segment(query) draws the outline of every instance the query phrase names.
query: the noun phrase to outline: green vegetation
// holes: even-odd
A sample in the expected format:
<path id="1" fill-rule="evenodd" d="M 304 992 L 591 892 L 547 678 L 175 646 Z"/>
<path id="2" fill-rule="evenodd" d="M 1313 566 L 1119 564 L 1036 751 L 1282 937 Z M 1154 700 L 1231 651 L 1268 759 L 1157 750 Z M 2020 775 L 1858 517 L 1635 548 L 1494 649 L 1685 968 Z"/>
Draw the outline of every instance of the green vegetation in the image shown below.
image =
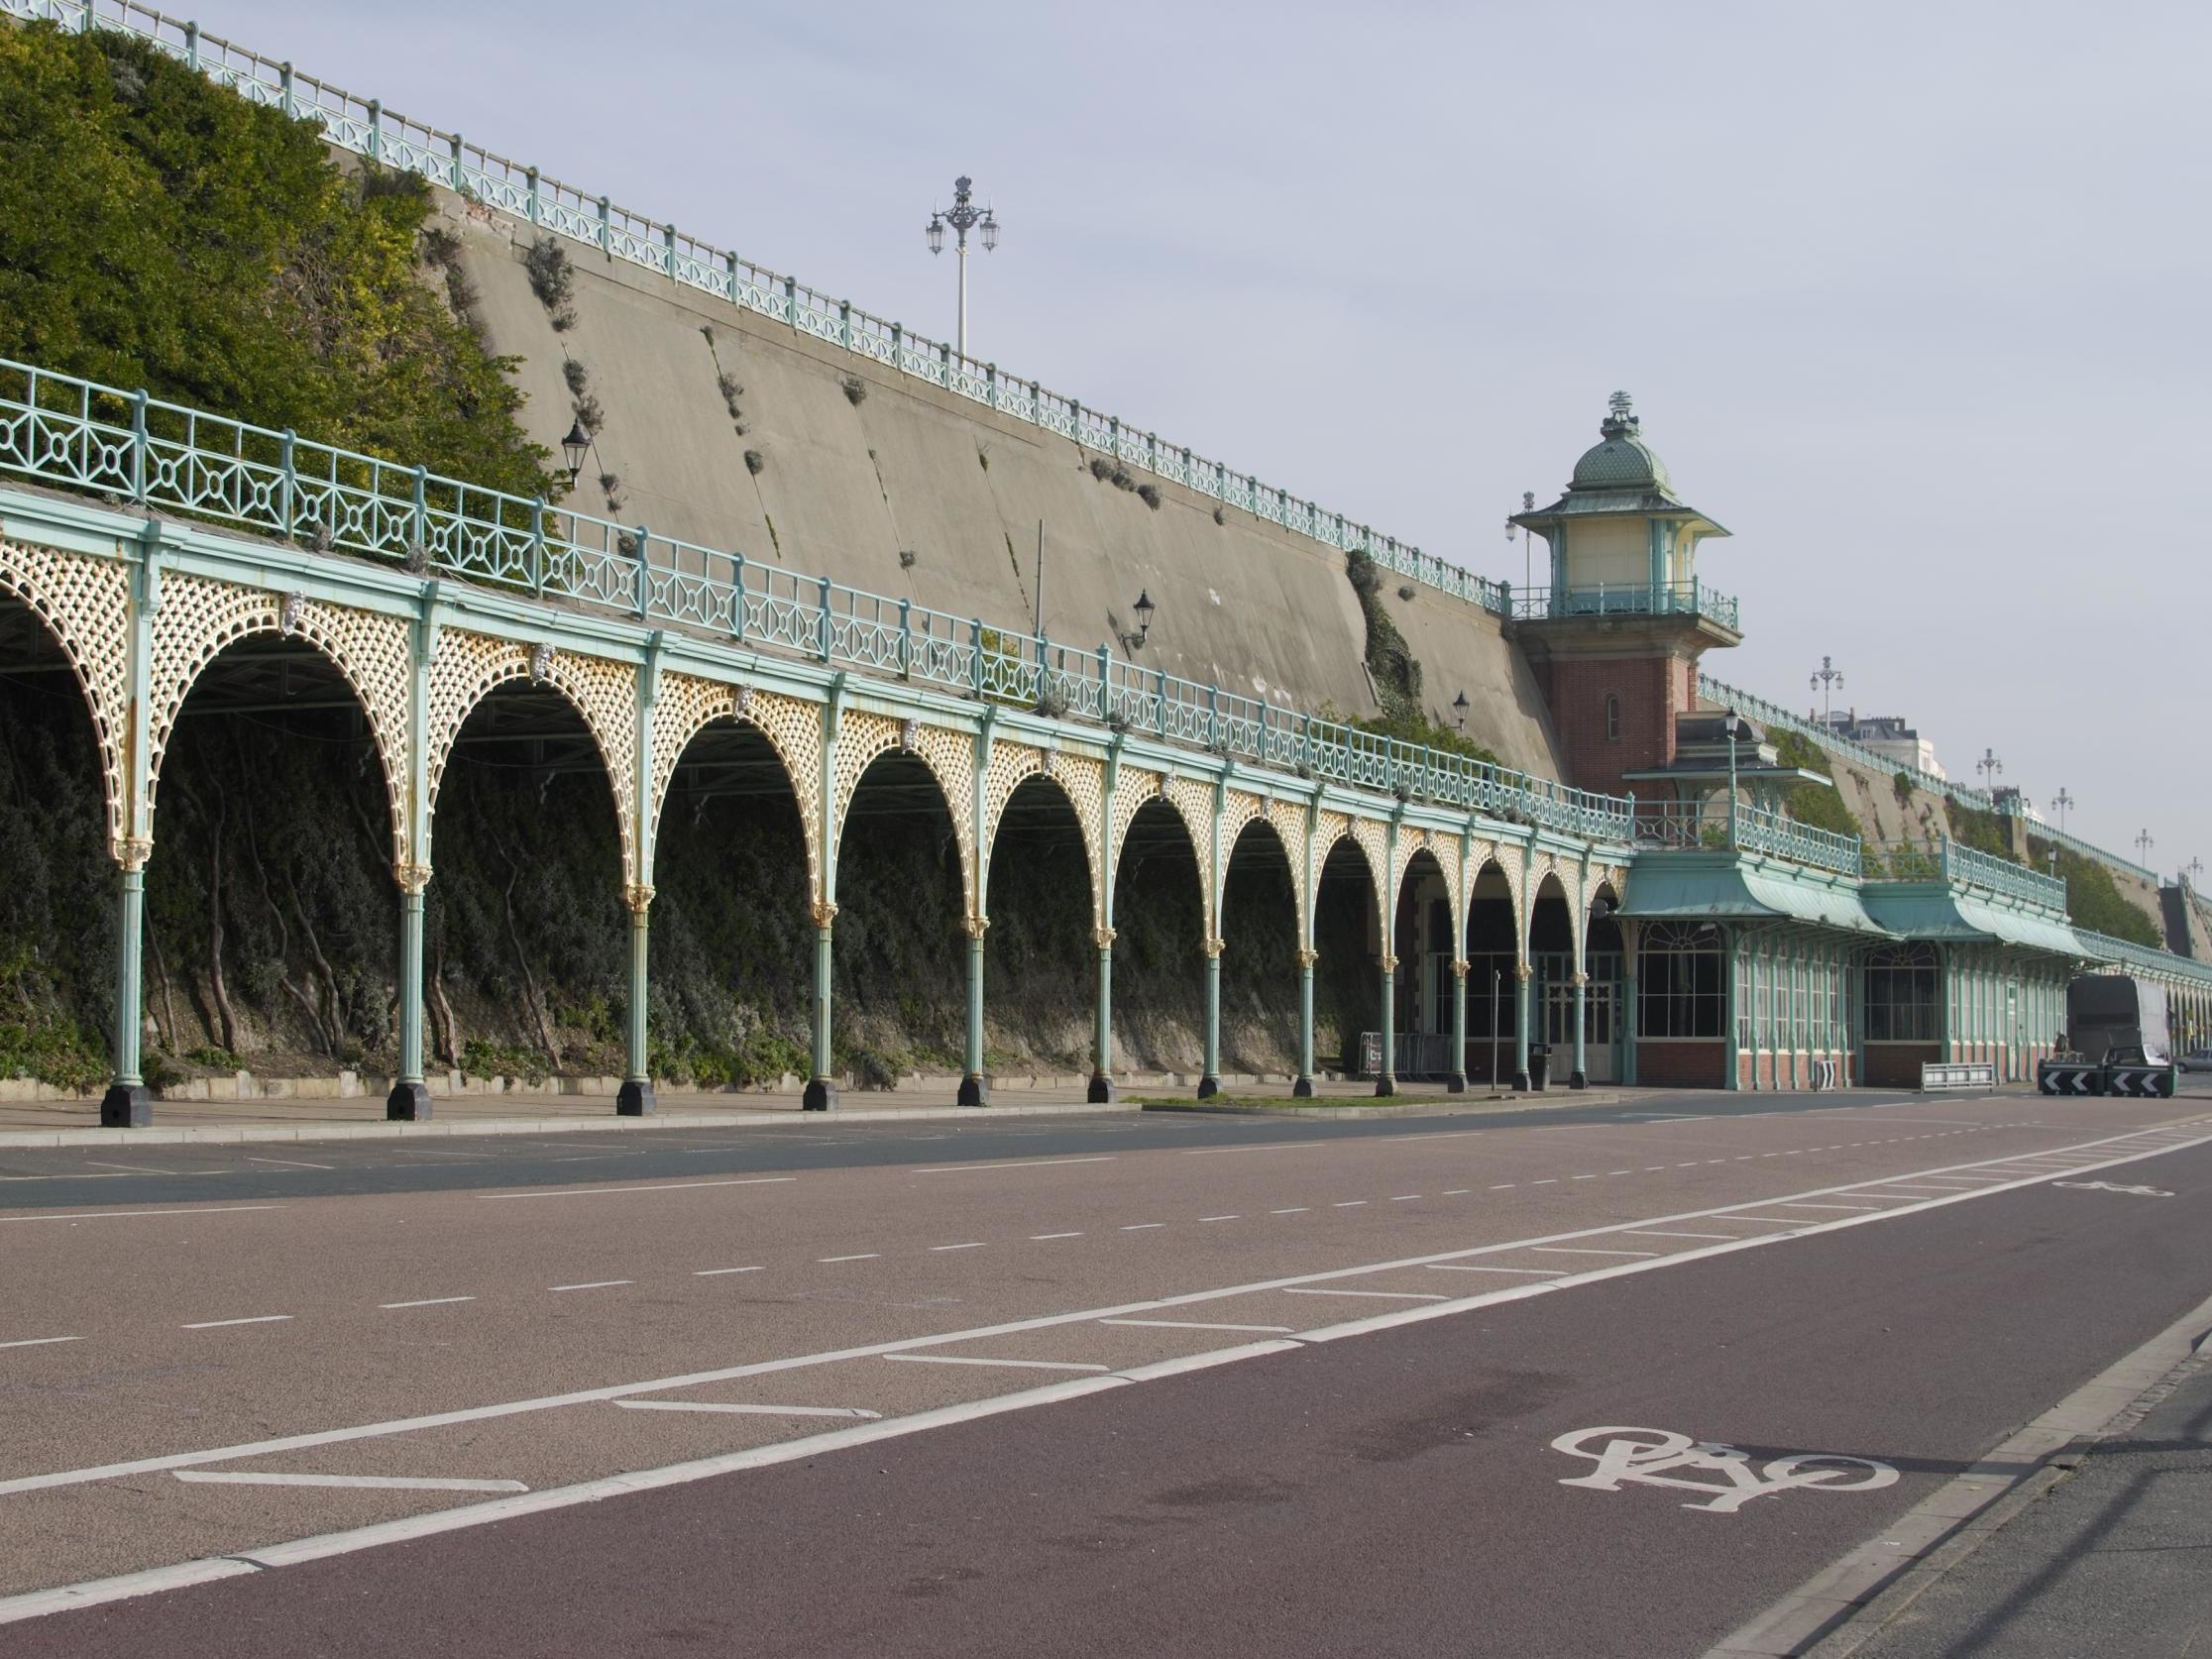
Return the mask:
<path id="1" fill-rule="evenodd" d="M 1370 555 L 1362 549 L 1351 549 L 1346 554 L 1346 575 L 1356 594 L 1366 624 L 1366 663 L 1373 678 L 1385 720 L 1424 721 L 1421 705 L 1422 670 L 1403 635 L 1381 603 L 1382 573 Z"/>
<path id="2" fill-rule="evenodd" d="M 1946 804 L 1951 839 L 1959 844 L 2015 862 L 2019 861 L 2008 827 L 2009 821 L 1995 813 L 1974 808 L 1952 796 Z"/>
<path id="3" fill-rule="evenodd" d="M 1865 830 L 1836 788 L 1807 783 L 1794 787 L 1784 801 L 1789 815 L 1801 823 L 1833 832 L 1865 838 Z M 1779 763 L 1832 777 L 1832 765 L 1825 748 L 1793 730 L 1772 734 Z"/>
<path id="4" fill-rule="evenodd" d="M 2108 865 L 2065 848 L 2057 848 L 2057 872 L 2066 884 L 2068 914 L 2072 922 L 2081 928 L 2162 950 L 2166 943 L 2158 927 L 2121 892 Z M 2052 844 L 2030 836 L 2030 847 L 2039 867 L 2048 870 Z"/>
<path id="5" fill-rule="evenodd" d="M 543 449 L 527 441 L 515 419 L 522 398 L 504 377 L 510 361 L 492 356 L 427 277 L 429 192 L 419 179 L 372 167 L 348 174 L 331 161 L 315 126 L 252 105 L 141 42 L 102 30 L 77 36 L 43 25 L 0 29 L 0 354 L 413 465 L 527 496 L 555 493 Z"/>

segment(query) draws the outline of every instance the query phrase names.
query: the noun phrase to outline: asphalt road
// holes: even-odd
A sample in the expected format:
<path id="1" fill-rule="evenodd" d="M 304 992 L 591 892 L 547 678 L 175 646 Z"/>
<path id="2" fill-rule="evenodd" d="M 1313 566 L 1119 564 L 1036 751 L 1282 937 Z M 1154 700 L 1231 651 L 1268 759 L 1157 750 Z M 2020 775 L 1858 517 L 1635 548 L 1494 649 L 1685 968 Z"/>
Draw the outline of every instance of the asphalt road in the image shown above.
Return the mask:
<path id="1" fill-rule="evenodd" d="M 1068 1146 L 928 1163 L 866 1158 L 762 1173 L 537 1186 L 155 1208 L 0 1211 L 13 1265 L 1 1309 L 0 1383 L 11 1431 L 0 1477 L 0 1595 L 498 1501 L 493 1490 L 423 1490 L 423 1479 L 531 1492 L 703 1458 L 785 1456 L 806 1437 L 1075 1383 L 1112 1391 L 686 1485 L 4 1627 L 9 1653 L 759 1652 L 1696 1653 L 2212 1288 L 2208 1102 L 2063 1102 L 2008 1097 L 1878 1104 L 1853 1097 L 1784 1114 L 1559 1121 L 1430 1120 L 1338 1137 L 1188 1119 L 1235 1136 L 1147 1147 L 1070 1126 Z M 1670 1430 L 1769 1454 L 1838 1451 L 1890 1461 L 1903 1478 L 1875 1492 L 1788 1491 L 1726 1515 L 1682 1509 L 1685 1492 L 1558 1487 L 1593 1465 L 1550 1448 L 1554 1436 L 1611 1424 Z M 1132 1369 L 1296 1338 L 1289 1351 L 1126 1386 Z M 1338 1342 L 1306 1340 L 1332 1322 L 1410 1310 L 1452 1315 Z M 2082 1175 L 2120 1185 L 2155 1179 L 2171 1201 L 2048 1183 Z"/>

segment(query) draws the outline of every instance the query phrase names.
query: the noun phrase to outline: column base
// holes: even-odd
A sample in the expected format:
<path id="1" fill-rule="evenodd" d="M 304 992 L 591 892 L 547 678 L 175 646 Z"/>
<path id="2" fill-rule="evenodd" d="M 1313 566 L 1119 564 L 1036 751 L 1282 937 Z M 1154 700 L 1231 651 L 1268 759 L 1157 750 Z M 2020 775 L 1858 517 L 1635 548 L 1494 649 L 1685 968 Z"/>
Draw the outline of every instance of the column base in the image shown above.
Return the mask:
<path id="1" fill-rule="evenodd" d="M 615 1108 L 616 1115 L 630 1117 L 651 1115 L 656 1110 L 657 1102 L 653 1085 L 649 1080 L 625 1080 L 618 1090 Z"/>
<path id="2" fill-rule="evenodd" d="M 1301 1075 L 1294 1079 L 1291 1088 L 1291 1098 L 1305 1099 L 1313 1098 L 1315 1094 L 1314 1081 L 1310 1075 Z"/>
<path id="3" fill-rule="evenodd" d="M 1397 1093 L 1394 1075 L 1384 1074 L 1377 1079 L 1374 1092 L 1377 1098 L 1392 1097 Z"/>
<path id="4" fill-rule="evenodd" d="M 432 1097 L 425 1082 L 398 1082 L 387 1097 L 387 1121 L 425 1121 L 432 1117 Z"/>
<path id="5" fill-rule="evenodd" d="M 1526 1070 L 1515 1072 L 1511 1086 L 1513 1092 L 1529 1092 L 1531 1088 L 1531 1076 Z"/>
<path id="6" fill-rule="evenodd" d="M 962 1078 L 956 1097 L 956 1104 L 963 1107 L 984 1107 L 990 1104 L 990 1089 L 988 1079 L 982 1075 L 970 1073 Z"/>
<path id="7" fill-rule="evenodd" d="M 1446 1083 L 1446 1093 L 1455 1095 L 1468 1093 L 1469 1081 L 1465 1073 L 1456 1073 Z"/>
<path id="8" fill-rule="evenodd" d="M 1118 1087 L 1109 1075 L 1094 1073 L 1089 1080 L 1086 1098 L 1088 1104 L 1106 1104 L 1117 1103 L 1119 1099 Z"/>
<path id="9" fill-rule="evenodd" d="M 1588 1088 L 1588 1079 L 1585 1071 L 1577 1069 L 1571 1073 L 1568 1083 L 1569 1090 L 1582 1090 Z"/>
<path id="10" fill-rule="evenodd" d="M 838 1102 L 838 1090 L 834 1081 L 824 1078 L 816 1078 L 807 1083 L 803 1096 L 803 1109 L 810 1112 L 834 1110 Z"/>
<path id="11" fill-rule="evenodd" d="M 1217 1097 L 1221 1091 L 1221 1085 L 1218 1077 L 1211 1075 L 1203 1075 L 1196 1086 L 1196 1099 L 1207 1100 Z"/>
<path id="12" fill-rule="evenodd" d="M 100 1122 L 102 1127 L 130 1128 L 149 1127 L 152 1122 L 151 1096 L 149 1088 L 143 1083 L 126 1084 L 114 1083 L 106 1092 L 101 1103 Z"/>

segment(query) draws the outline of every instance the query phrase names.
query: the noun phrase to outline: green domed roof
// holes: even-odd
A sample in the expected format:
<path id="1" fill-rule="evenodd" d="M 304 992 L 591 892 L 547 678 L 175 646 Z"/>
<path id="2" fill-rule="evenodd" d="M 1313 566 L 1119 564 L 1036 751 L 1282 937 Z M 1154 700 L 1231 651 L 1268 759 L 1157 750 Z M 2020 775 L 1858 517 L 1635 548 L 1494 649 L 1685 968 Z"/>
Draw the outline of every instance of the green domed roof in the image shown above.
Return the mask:
<path id="1" fill-rule="evenodd" d="M 1632 413 L 1628 394 L 1616 391 L 1612 396 L 1608 416 L 1601 425 L 1602 442 L 1585 452 L 1575 466 L 1570 487 L 1574 490 L 1627 490 L 1654 489 L 1672 495 L 1672 486 L 1665 465 L 1640 437 L 1640 420 Z"/>

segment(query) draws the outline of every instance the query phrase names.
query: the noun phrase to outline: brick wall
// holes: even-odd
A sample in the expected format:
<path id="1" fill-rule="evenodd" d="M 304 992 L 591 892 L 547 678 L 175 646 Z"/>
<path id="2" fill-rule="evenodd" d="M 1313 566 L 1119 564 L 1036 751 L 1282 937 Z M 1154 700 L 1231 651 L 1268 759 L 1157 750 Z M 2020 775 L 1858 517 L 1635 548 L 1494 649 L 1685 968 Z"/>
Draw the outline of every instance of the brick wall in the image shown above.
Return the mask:
<path id="1" fill-rule="evenodd" d="M 1622 773 L 1665 765 L 1674 757 L 1674 715 L 1693 706 L 1695 664 L 1669 655 L 1643 658 L 1552 658 L 1541 674 L 1570 782 L 1580 788 L 1619 795 L 1635 788 L 1622 780 Z M 1618 738 L 1607 740 L 1607 699 L 1618 699 Z M 1653 787 L 1647 783 L 1641 793 L 1650 796 Z"/>

